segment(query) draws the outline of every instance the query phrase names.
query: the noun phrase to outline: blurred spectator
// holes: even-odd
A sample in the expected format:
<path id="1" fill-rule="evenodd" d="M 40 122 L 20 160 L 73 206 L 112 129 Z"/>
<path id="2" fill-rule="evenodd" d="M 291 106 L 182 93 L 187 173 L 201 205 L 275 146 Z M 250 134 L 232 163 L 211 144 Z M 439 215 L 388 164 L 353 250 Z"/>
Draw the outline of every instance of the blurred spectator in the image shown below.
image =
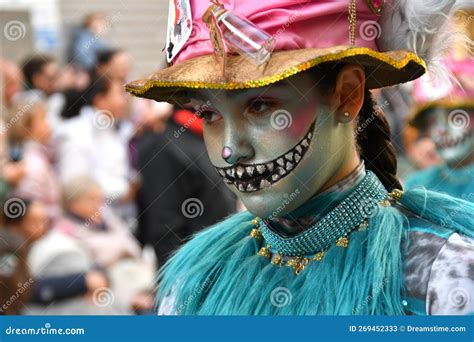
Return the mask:
<path id="1" fill-rule="evenodd" d="M 419 130 L 408 125 L 403 133 L 404 145 L 407 157 L 411 164 L 414 166 L 415 170 L 421 170 L 440 164 L 442 161 L 437 152 L 434 141 L 428 136 L 420 134 Z"/>
<path id="2" fill-rule="evenodd" d="M 78 176 L 67 182 L 63 187 L 63 200 L 65 215 L 57 224 L 57 228 L 68 235 L 77 239 L 90 253 L 96 263 L 103 267 L 108 267 L 123 258 L 140 256 L 140 249 L 139 245 L 125 224 L 109 210 L 107 203 L 99 184 L 89 177 L 85 176 Z"/>
<path id="3" fill-rule="evenodd" d="M 58 167 L 62 181 L 66 182 L 79 175 L 91 175 L 100 185 L 104 191 L 106 199 L 110 202 L 112 207 L 133 203 L 135 196 L 137 185 L 132 176 L 127 153 L 127 139 L 122 137 L 120 120 L 126 115 L 127 105 L 126 96 L 122 86 L 118 83 L 104 78 L 95 79 L 84 95 L 92 105 L 83 107 L 79 115 L 65 122 L 58 133 L 56 144 L 58 151 Z"/>
<path id="4" fill-rule="evenodd" d="M 102 36 L 103 36 L 106 30 L 106 18 L 104 14 L 99 12 L 87 14 L 84 20 L 81 28 L 75 32 L 72 41 L 71 47 L 68 58 L 68 62 L 80 69 L 84 69 L 88 70 L 92 69 L 97 62 L 97 54 L 101 51 L 106 49 L 108 45 Z"/>
<path id="5" fill-rule="evenodd" d="M 52 57 L 45 55 L 36 54 L 30 57 L 29 57 L 22 63 L 23 67 L 23 72 L 27 88 L 26 90 L 38 90 L 45 96 L 49 96 L 56 92 L 56 85 L 58 74 L 58 66 Z"/>
<path id="6" fill-rule="evenodd" d="M 22 74 L 20 69 L 14 64 L 10 62 L 0 60 L 0 71 L 1 83 L 3 92 L 2 95 L 2 105 L 0 109 L 5 114 L 0 117 L 0 203 L 3 203 L 9 193 L 10 189 L 18 184 L 25 174 L 25 166 L 23 162 L 15 160 L 11 160 L 9 153 L 9 146 L 8 142 L 7 131 L 12 124 L 9 122 L 3 122 L 6 114 L 12 106 L 14 97 L 21 91 L 22 83 Z"/>
<path id="7" fill-rule="evenodd" d="M 0 82 L 3 88 L 2 99 L 2 103 L 4 108 L 8 109 L 12 104 L 14 96 L 22 90 L 23 75 L 19 67 L 13 63 L 8 61 L 4 61 L 0 60 L 0 77 L 2 77 L 2 82 Z"/>
<path id="8" fill-rule="evenodd" d="M 140 140 L 139 149 L 139 166 L 142 178 L 142 185 L 139 196 L 139 239 L 145 244 L 150 244 L 154 248 L 159 263 L 163 264 L 174 250 L 175 250 L 191 235 L 204 227 L 211 225 L 236 211 L 236 201 L 234 196 L 225 186 L 212 165 L 206 152 L 202 134 L 202 121 L 192 112 L 185 110 L 180 110 L 175 113 L 163 133 L 146 132 Z M 196 205 L 198 209 L 198 215 L 189 215 L 187 207 L 191 200 L 191 206 Z"/>
<path id="9" fill-rule="evenodd" d="M 120 49 L 110 49 L 102 51 L 98 55 L 96 69 L 97 76 L 101 77 L 105 77 L 123 84 L 127 82 L 131 67 L 130 62 L 130 57 L 128 53 Z"/>
<path id="10" fill-rule="evenodd" d="M 13 160 L 21 160 L 25 166 L 26 173 L 13 190 L 13 196 L 22 197 L 40 201 L 45 204 L 48 216 L 51 220 L 58 217 L 60 213 L 60 194 L 59 183 L 52 164 L 47 144 L 49 143 L 51 135 L 51 129 L 46 119 L 46 112 L 45 103 L 41 95 L 35 92 L 23 93 L 16 97 L 13 105 L 9 113 L 9 119 L 10 127 L 7 131 L 10 143 L 10 147 Z"/>
<path id="11" fill-rule="evenodd" d="M 153 270 L 154 266 L 141 259 L 141 249 L 137 241 L 123 222 L 110 211 L 99 184 L 89 177 L 85 176 L 79 176 L 64 185 L 63 192 L 63 199 L 65 215 L 56 225 L 56 229 L 77 240 L 88 252 L 92 256 L 94 263 L 108 270 L 111 276 L 112 288 L 123 301 L 132 300 L 139 295 L 143 299 L 143 293 L 151 289 L 153 282 Z M 148 309 L 152 308 L 152 300 L 150 296 L 148 304 Z M 129 282 L 127 274 L 134 279 L 133 283 Z"/>
<path id="12" fill-rule="evenodd" d="M 24 304 L 30 301 L 32 285 L 26 260 L 27 254 L 27 247 L 22 237 L 19 235 L 4 229 L 0 229 L 0 304 L 0 315 L 15 315 L 20 314 Z"/>
<path id="13" fill-rule="evenodd" d="M 43 205 L 39 202 L 32 202 L 28 200 L 14 198 L 15 205 L 22 210 L 10 216 L 7 210 L 5 217 L 5 229 L 9 232 L 20 235 L 24 240 L 22 247 L 28 250 L 28 255 L 22 260 L 27 260 L 29 271 L 32 277 L 28 280 L 31 287 L 31 301 L 22 313 L 27 314 L 72 314 L 114 314 L 127 313 L 124 309 L 112 304 L 108 308 L 104 308 L 89 300 L 96 291 L 106 288 L 108 281 L 103 272 L 95 269 L 86 251 L 73 240 L 64 235 L 49 229 L 47 216 Z"/>

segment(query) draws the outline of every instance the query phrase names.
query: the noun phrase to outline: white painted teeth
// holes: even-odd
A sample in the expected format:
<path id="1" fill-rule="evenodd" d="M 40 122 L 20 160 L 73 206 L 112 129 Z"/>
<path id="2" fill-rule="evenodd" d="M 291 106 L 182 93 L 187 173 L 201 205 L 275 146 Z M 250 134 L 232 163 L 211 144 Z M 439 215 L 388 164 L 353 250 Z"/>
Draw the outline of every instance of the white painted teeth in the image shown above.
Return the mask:
<path id="1" fill-rule="evenodd" d="M 271 186 L 271 184 L 268 180 L 264 179 L 262 179 L 260 183 L 260 189 L 263 189 Z"/>
<path id="2" fill-rule="evenodd" d="M 236 169 L 237 176 L 240 178 L 241 178 L 245 170 L 244 169 L 242 166 L 238 166 Z"/>
<path id="3" fill-rule="evenodd" d="M 246 192 L 251 192 L 270 187 L 274 183 L 286 175 L 297 166 L 306 150 L 309 146 L 313 133 L 309 131 L 304 139 L 296 146 L 281 157 L 272 162 L 264 164 L 243 166 L 239 165 L 235 167 L 230 167 L 226 169 L 217 169 L 218 173 L 223 177 L 226 184 L 233 184 L 239 191 Z M 451 143 L 460 139 L 452 139 L 445 138 L 445 143 Z"/>
<path id="4" fill-rule="evenodd" d="M 257 172 L 260 174 L 264 173 L 266 169 L 264 165 L 257 165 L 256 168 Z"/>

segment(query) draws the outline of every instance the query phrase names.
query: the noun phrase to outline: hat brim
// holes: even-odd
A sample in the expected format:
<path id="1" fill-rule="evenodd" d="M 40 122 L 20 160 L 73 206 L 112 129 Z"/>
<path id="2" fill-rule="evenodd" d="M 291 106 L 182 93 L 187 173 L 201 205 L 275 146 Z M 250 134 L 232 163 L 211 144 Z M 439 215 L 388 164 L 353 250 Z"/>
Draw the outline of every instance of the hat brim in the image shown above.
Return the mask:
<path id="1" fill-rule="evenodd" d="M 425 72 L 426 66 L 423 60 L 414 53 L 402 50 L 398 51 L 380 52 L 368 48 L 360 47 L 335 46 L 335 47 L 319 49 L 314 48 L 274 52 L 271 58 L 265 65 L 257 66 L 243 56 L 230 54 L 227 58 L 225 76 L 223 76 L 213 55 L 199 56 L 159 71 L 153 74 L 149 78 L 134 81 L 124 86 L 127 91 L 135 96 L 178 104 L 187 103 L 185 89 L 194 89 L 198 88 L 232 90 L 263 87 L 277 82 L 325 62 L 355 63 L 364 67 L 366 74 L 366 84 L 369 89 L 380 88 L 410 81 L 416 79 Z"/>
<path id="2" fill-rule="evenodd" d="M 465 98 L 445 98 L 437 100 L 431 101 L 415 107 L 414 108 L 409 115 L 408 123 L 413 127 L 418 129 L 422 129 L 424 125 L 423 120 L 426 114 L 430 112 L 430 110 L 437 108 L 452 110 L 460 109 L 461 110 L 470 110 L 474 109 L 474 100 Z"/>

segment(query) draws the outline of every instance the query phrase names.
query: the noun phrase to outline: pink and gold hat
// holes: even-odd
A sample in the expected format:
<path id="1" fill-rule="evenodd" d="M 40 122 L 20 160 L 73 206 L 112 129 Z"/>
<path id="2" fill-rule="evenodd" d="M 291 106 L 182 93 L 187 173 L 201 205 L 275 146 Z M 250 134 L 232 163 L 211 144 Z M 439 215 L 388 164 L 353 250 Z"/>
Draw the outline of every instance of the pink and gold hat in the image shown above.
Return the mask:
<path id="1" fill-rule="evenodd" d="M 398 1 L 368 0 L 322 0 L 318 1 L 304 0 L 223 0 L 219 2 L 206 0 L 173 0 L 174 8 L 175 34 L 187 29 L 191 30 L 189 37 L 176 52 L 173 46 L 167 46 L 166 53 L 174 54 L 169 67 L 159 71 L 144 79 L 134 81 L 126 85 L 126 90 L 136 96 L 179 104 L 186 97 L 182 90 L 200 88 L 233 90 L 266 86 L 326 62 L 357 63 L 365 68 L 368 89 L 385 87 L 417 79 L 425 72 L 426 66 L 419 49 L 409 47 L 411 22 L 408 26 L 405 20 L 409 17 Z M 233 40 L 241 43 L 250 37 L 250 49 L 256 44 L 258 48 L 266 48 L 263 62 L 253 60 L 231 45 Z M 248 22 L 263 32 L 263 37 L 251 27 L 246 37 L 245 27 Z M 242 23 L 244 31 L 229 32 Z M 192 18 L 180 18 L 187 10 Z M 168 29 L 168 35 L 173 34 L 172 24 Z M 453 4 L 447 4 L 441 9 L 445 10 Z M 184 26 L 176 32 L 178 23 Z M 232 14 L 229 21 L 228 13 Z"/>
<path id="2" fill-rule="evenodd" d="M 410 116 L 409 123 L 416 127 L 420 126 L 422 117 L 431 109 L 435 108 L 458 109 L 474 109 L 474 59 L 471 55 L 470 57 L 461 59 L 447 58 L 442 63 L 453 79 L 450 81 L 433 78 L 426 75 L 416 80 L 413 89 L 413 107 Z"/>

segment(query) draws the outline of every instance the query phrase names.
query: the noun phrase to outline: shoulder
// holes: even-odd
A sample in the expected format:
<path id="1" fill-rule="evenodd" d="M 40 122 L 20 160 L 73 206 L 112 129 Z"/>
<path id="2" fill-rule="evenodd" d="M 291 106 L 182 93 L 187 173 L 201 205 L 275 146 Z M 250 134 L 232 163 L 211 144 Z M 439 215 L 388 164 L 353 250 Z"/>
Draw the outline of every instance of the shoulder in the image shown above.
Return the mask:
<path id="1" fill-rule="evenodd" d="M 468 293 L 474 293 L 474 240 L 446 228 L 423 219 L 413 214 L 407 214 L 408 222 L 408 233 L 407 246 L 404 261 L 404 271 L 406 294 L 409 305 L 408 311 L 418 314 L 465 314 L 474 312 L 474 298 L 470 299 Z"/>

